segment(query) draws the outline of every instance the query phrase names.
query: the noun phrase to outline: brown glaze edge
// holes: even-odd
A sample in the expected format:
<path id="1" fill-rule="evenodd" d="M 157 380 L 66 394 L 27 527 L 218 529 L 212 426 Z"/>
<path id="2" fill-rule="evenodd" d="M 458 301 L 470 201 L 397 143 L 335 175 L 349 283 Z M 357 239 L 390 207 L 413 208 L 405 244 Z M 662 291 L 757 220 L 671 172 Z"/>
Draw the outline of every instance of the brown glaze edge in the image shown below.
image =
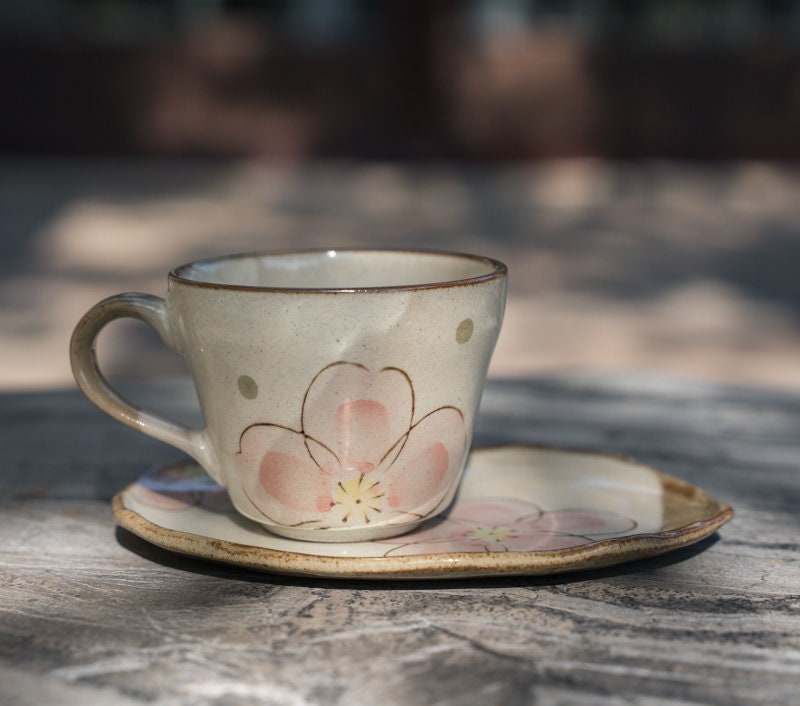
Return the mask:
<path id="1" fill-rule="evenodd" d="M 245 252 L 206 258 L 184 264 L 174 268 L 169 272 L 168 280 L 185 286 L 232 291 L 319 294 L 338 294 L 400 292 L 441 289 L 482 284 L 486 282 L 506 277 L 508 272 L 506 264 L 490 257 L 452 251 L 390 248 L 314 248 L 307 249 Z M 256 257 L 321 254 L 330 250 L 345 253 L 390 253 L 442 256 L 452 257 L 482 262 L 493 267 L 493 271 L 479 276 L 457 280 L 407 285 L 343 288 L 285 287 L 266 287 L 205 282 L 185 278 L 178 274 L 179 271 L 200 263 Z"/>
<path id="2" fill-rule="evenodd" d="M 653 556 L 693 544 L 709 536 L 733 517 L 733 509 L 725 503 L 719 502 L 698 487 L 639 463 L 624 455 L 527 444 L 511 444 L 485 448 L 531 448 L 572 453 L 577 452 L 605 456 L 637 464 L 656 473 L 665 491 L 670 487 L 702 497 L 714 514 L 684 526 L 663 531 L 604 540 L 568 549 L 534 552 L 481 553 L 459 552 L 440 554 L 426 554 L 398 557 L 335 557 L 282 551 L 219 540 L 213 540 L 189 533 L 164 529 L 125 506 L 123 496 L 129 486 L 115 495 L 112 501 L 112 512 L 121 526 L 156 546 L 185 555 L 253 569 L 291 575 L 352 579 L 391 579 L 466 578 L 486 576 L 545 575 L 595 569 Z"/>

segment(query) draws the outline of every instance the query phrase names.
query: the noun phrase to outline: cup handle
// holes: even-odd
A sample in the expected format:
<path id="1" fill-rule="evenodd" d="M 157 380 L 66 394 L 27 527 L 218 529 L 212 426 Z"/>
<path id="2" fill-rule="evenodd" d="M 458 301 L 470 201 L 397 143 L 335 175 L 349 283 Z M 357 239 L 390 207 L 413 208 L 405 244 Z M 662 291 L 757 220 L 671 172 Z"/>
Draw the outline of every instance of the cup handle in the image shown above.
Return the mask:
<path id="1" fill-rule="evenodd" d="M 127 317 L 138 319 L 153 327 L 166 345 L 175 348 L 164 300 L 152 295 L 137 293 L 126 293 L 110 297 L 98 303 L 87 312 L 78 323 L 71 338 L 70 351 L 72 370 L 79 387 L 89 400 L 111 417 L 145 434 L 174 446 L 195 458 L 214 479 L 219 482 L 212 460 L 212 455 L 203 430 L 198 430 L 143 409 L 133 404 L 113 388 L 104 377 L 98 366 L 96 351 L 96 338 L 105 325 L 117 319 Z"/>

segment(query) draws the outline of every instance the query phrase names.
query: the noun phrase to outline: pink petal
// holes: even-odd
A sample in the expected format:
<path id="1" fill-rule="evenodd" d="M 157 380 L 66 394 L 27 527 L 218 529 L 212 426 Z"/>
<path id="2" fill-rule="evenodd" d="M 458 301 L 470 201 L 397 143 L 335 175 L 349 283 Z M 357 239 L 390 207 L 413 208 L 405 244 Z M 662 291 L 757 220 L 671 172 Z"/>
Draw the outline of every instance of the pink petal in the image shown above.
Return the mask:
<path id="1" fill-rule="evenodd" d="M 270 496 L 292 509 L 309 512 L 318 511 L 322 512 L 332 507 L 332 498 L 330 492 L 330 485 L 316 467 L 306 459 L 283 453 L 270 451 L 264 454 L 260 465 L 258 479 L 261 486 Z"/>
<path id="2" fill-rule="evenodd" d="M 428 509 L 443 499 L 454 482 L 461 469 L 466 448 L 466 430 L 462 414 L 454 408 L 444 407 L 426 416 L 412 428 L 398 457 L 386 471 L 386 477 L 390 480 L 388 501 L 390 506 L 409 512 L 415 511 L 425 514 Z"/>
<path id="3" fill-rule="evenodd" d="M 408 452 L 405 456 L 406 464 L 403 470 L 398 471 L 395 480 L 390 483 L 388 501 L 390 507 L 400 507 L 408 511 L 415 509 L 436 495 L 438 490 L 447 474 L 450 467 L 450 458 L 446 448 L 441 442 L 435 441 L 415 455 Z"/>
<path id="4" fill-rule="evenodd" d="M 526 552 L 549 551 L 570 548 L 587 544 L 592 541 L 585 537 L 576 535 L 566 534 L 550 534 L 544 532 L 540 533 L 522 534 L 516 537 L 504 539 L 503 543 L 508 551 L 521 552 Z"/>
<path id="5" fill-rule="evenodd" d="M 484 526 L 507 525 L 514 524 L 523 519 L 537 520 L 542 514 L 542 510 L 537 505 L 525 501 L 508 498 L 492 498 L 484 500 L 456 500 L 449 513 L 449 517 L 467 520 Z"/>
<path id="6" fill-rule="evenodd" d="M 365 462 L 376 467 L 393 444 L 407 432 L 411 423 L 413 411 L 413 393 L 410 380 L 401 370 L 390 368 L 375 372 L 355 363 L 339 362 L 324 368 L 312 381 L 305 397 L 302 413 L 302 421 L 304 432 L 338 455 L 344 466 L 351 465 L 356 468 Z M 317 458 L 318 465 L 324 464 Z"/>
<path id="7" fill-rule="evenodd" d="M 534 529 L 556 532 L 584 535 L 600 535 L 624 532 L 635 528 L 635 522 L 631 519 L 610 511 L 594 510 L 564 510 L 560 511 L 548 512 L 534 521 L 526 524 Z"/>
<path id="8" fill-rule="evenodd" d="M 336 410 L 335 422 L 338 445 L 336 450 L 343 468 L 356 470 L 360 475 L 373 471 L 380 461 L 381 456 L 391 444 L 389 411 L 380 403 L 373 400 L 356 400 L 342 405 Z"/>
<path id="9" fill-rule="evenodd" d="M 478 528 L 465 526 L 457 530 L 447 522 L 439 526 L 419 533 L 416 532 L 390 540 L 382 540 L 383 543 L 398 545 L 384 553 L 388 556 L 395 556 L 460 552 L 480 553 L 523 552 L 551 551 L 570 548 L 590 543 L 585 537 L 570 535 L 553 535 L 541 532 L 511 536 L 495 541 L 478 538 L 472 532 Z M 447 537 L 447 530 L 455 533 Z"/>
<path id="10" fill-rule="evenodd" d="M 407 534 L 380 541 L 392 544 L 404 544 L 409 542 L 418 543 L 426 543 L 446 541 L 457 541 L 464 535 L 469 533 L 474 525 L 453 521 L 448 518 L 438 518 L 425 523 L 419 528 Z"/>
<path id="11" fill-rule="evenodd" d="M 236 470 L 244 491 L 256 507 L 272 520 L 285 524 L 292 524 L 317 519 L 319 514 L 329 511 L 333 504 L 330 475 L 318 467 L 309 454 L 302 434 L 282 427 L 268 424 L 258 424 L 247 429 L 240 439 L 240 452 L 236 458 Z M 328 458 L 329 465 L 335 466 L 335 461 Z M 319 449 L 318 454 L 326 453 Z"/>

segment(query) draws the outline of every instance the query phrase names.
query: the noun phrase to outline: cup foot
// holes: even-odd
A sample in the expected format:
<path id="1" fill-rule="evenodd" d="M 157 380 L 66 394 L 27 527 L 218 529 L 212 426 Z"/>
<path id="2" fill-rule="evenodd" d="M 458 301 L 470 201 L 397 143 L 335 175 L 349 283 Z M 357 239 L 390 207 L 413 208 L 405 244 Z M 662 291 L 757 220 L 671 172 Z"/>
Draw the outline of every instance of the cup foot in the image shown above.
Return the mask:
<path id="1" fill-rule="evenodd" d="M 412 523 L 394 524 L 371 527 L 325 528 L 314 529 L 278 526 L 260 523 L 264 529 L 272 534 L 295 540 L 331 543 L 362 542 L 389 538 L 407 533 L 417 528 L 425 520 L 420 520 Z"/>

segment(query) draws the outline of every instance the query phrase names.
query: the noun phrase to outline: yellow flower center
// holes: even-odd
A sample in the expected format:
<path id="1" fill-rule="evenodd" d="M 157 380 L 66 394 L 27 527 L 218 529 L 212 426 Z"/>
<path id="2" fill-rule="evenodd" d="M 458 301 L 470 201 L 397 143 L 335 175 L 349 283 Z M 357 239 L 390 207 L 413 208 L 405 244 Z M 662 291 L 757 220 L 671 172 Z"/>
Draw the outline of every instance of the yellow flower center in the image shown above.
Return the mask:
<path id="1" fill-rule="evenodd" d="M 342 522 L 348 524 L 369 524 L 373 515 L 381 512 L 381 501 L 384 495 L 379 482 L 361 475 L 345 482 L 339 482 L 334 499 L 334 504 L 337 510 L 342 516 Z"/>

